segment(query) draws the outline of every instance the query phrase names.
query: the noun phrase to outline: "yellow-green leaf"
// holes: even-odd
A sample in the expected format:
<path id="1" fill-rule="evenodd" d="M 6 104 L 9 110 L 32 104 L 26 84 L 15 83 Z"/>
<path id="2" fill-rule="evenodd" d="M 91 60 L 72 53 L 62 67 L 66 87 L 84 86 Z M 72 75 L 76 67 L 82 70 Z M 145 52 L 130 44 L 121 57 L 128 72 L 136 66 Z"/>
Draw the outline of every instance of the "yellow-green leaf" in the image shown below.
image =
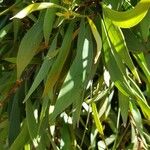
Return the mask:
<path id="1" fill-rule="evenodd" d="M 93 101 L 92 106 L 92 110 L 95 123 L 98 130 L 101 136 L 104 136 L 103 128 L 101 123 L 97 110 L 96 105 Z"/>
<path id="2" fill-rule="evenodd" d="M 97 53 L 95 59 L 95 63 L 96 63 L 100 55 L 102 47 L 102 41 L 99 33 L 93 21 L 88 17 L 88 21 L 92 31 L 94 37 L 97 45 Z"/>
<path id="3" fill-rule="evenodd" d="M 30 4 L 30 5 L 26 7 L 15 15 L 16 16 L 14 16 L 10 19 L 17 18 L 21 19 L 25 17 L 31 13 L 35 11 L 36 11 L 48 8 L 58 8 L 66 10 L 65 8 L 56 4 L 48 2 L 40 2 L 42 3 L 38 3 Z"/>
<path id="4" fill-rule="evenodd" d="M 112 20 L 114 24 L 120 27 L 125 28 L 129 28 L 134 26 L 140 22 L 145 16 L 147 14 L 148 10 L 150 7 L 150 1 L 148 0 L 142 0 L 131 10 L 130 10 L 123 12 L 119 12 L 111 9 L 104 5 L 103 6 L 103 11 L 106 17 L 107 17 Z"/>

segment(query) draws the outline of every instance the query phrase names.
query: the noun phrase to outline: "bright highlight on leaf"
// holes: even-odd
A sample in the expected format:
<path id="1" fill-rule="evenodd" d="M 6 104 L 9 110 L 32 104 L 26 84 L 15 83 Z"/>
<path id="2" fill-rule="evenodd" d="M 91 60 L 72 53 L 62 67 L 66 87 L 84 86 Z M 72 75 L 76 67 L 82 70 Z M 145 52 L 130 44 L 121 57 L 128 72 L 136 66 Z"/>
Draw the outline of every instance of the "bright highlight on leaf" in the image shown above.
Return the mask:
<path id="1" fill-rule="evenodd" d="M 131 10 L 130 10 L 123 12 L 114 11 L 114 10 L 108 8 L 107 6 L 103 5 L 103 7 L 104 15 L 110 19 L 111 19 L 114 24 L 122 28 L 128 28 L 132 27 L 136 25 L 144 18 L 148 11 L 150 7 L 150 1 L 148 0 L 140 0 L 140 2 Z"/>
<path id="2" fill-rule="evenodd" d="M 58 8 L 66 10 L 65 8 L 59 5 L 53 3 L 47 2 L 43 2 L 41 3 L 37 3 L 31 4 L 22 10 L 10 19 L 17 18 L 21 19 L 25 17 L 31 13 L 35 11 L 36 11 L 48 8 Z"/>
<path id="3" fill-rule="evenodd" d="M 102 41 L 99 33 L 93 21 L 88 17 L 89 18 L 87 18 L 92 31 L 94 37 L 96 41 L 97 47 L 97 53 L 95 57 L 95 61 L 94 59 L 95 63 L 97 62 L 101 52 L 102 46 Z"/>
<path id="4" fill-rule="evenodd" d="M 101 123 L 100 120 L 97 110 L 96 105 L 93 101 L 92 106 L 92 110 L 95 123 L 98 130 L 101 136 L 104 136 L 103 128 Z"/>

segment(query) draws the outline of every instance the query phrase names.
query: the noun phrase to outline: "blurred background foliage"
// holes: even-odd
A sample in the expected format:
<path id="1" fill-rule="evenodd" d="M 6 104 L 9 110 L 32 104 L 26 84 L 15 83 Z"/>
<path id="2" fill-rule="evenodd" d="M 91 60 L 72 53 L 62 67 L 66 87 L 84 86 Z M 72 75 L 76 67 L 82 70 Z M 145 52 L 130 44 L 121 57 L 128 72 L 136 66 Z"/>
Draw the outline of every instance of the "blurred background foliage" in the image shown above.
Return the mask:
<path id="1" fill-rule="evenodd" d="M 150 12 L 149 10 L 150 4 L 149 0 L 81 0 L 26 0 L 0 0 L 0 150 L 30 150 L 34 149 L 41 150 L 51 149 L 58 150 L 88 149 L 89 150 L 125 150 L 134 149 L 132 150 L 150 149 Z"/>

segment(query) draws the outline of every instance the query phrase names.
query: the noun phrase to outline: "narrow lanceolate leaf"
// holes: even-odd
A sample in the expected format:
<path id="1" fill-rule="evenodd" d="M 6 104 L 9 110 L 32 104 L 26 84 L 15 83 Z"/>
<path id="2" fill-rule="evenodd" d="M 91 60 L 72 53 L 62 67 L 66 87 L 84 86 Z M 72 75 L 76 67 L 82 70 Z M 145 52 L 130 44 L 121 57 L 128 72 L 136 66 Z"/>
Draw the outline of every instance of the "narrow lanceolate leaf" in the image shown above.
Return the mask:
<path id="1" fill-rule="evenodd" d="M 47 9 L 45 14 L 43 27 L 43 31 L 45 40 L 45 44 L 48 45 L 49 39 L 53 26 L 55 19 L 55 14 L 57 10 L 57 8 L 51 8 Z M 52 3 L 58 4 L 59 2 L 59 0 L 51 0 Z"/>
<path id="2" fill-rule="evenodd" d="M 94 37 L 97 45 L 97 53 L 95 59 L 95 63 L 96 63 L 100 55 L 102 47 L 102 41 L 99 33 L 93 21 L 88 17 L 88 21 L 92 31 Z"/>
<path id="3" fill-rule="evenodd" d="M 28 31 L 23 38 L 20 44 L 18 53 L 17 58 L 17 78 L 19 79 L 26 66 L 29 64 L 36 52 L 43 38 L 42 27 L 42 18 L 40 18 Z"/>
<path id="4" fill-rule="evenodd" d="M 72 64 L 64 82 L 60 91 L 58 98 L 56 102 L 54 111 L 50 117 L 51 122 L 53 120 L 63 111 L 70 105 L 73 104 L 73 109 L 75 110 L 73 114 L 73 122 L 74 126 L 77 122 L 78 123 L 80 117 L 80 113 L 84 96 L 84 92 L 89 79 L 90 74 L 92 69 L 93 57 L 93 46 L 91 38 L 90 28 L 87 26 L 85 26 L 85 21 L 84 23 L 83 19 L 80 25 L 80 30 L 78 38 L 76 55 L 74 60 Z"/>
<path id="5" fill-rule="evenodd" d="M 145 42 L 149 41 L 148 40 L 149 34 L 150 34 L 149 29 L 150 31 L 150 9 L 144 19 L 140 22 L 140 25 L 142 36 Z"/>
<path id="6" fill-rule="evenodd" d="M 10 150 L 18 150 L 23 149 L 24 145 L 29 141 L 29 134 L 26 120 L 24 120 L 23 125 L 19 134 L 13 143 L 10 148 Z"/>
<path id="7" fill-rule="evenodd" d="M 61 73 L 65 62 L 70 51 L 71 44 L 73 35 L 74 23 L 72 22 L 70 23 L 65 35 L 61 48 L 59 49 L 59 53 L 56 59 L 56 60 L 53 65 L 48 76 L 47 80 L 45 84 L 45 88 L 44 91 L 43 96 L 49 95 L 50 97 L 51 98 L 52 98 L 54 85 L 55 85 Z"/>
<path id="8" fill-rule="evenodd" d="M 36 11 L 48 8 L 57 8 L 67 10 L 65 8 L 59 5 L 53 3 L 47 2 L 43 2 L 39 3 L 35 3 L 28 6 L 22 10 L 13 17 L 10 19 L 17 18 L 21 19 L 25 17 L 31 13 L 35 11 Z"/>
<path id="9" fill-rule="evenodd" d="M 8 24 L 1 29 L 0 32 L 0 43 L 2 40 L 7 34 L 12 27 L 12 23 L 10 23 Z"/>
<path id="10" fill-rule="evenodd" d="M 35 109 L 34 111 L 32 104 L 30 100 L 29 99 L 26 103 L 26 112 L 27 122 L 29 133 L 35 147 L 39 146 L 38 145 L 37 141 L 36 137 L 37 139 L 38 130 L 38 126 L 36 122 L 36 117 L 35 119 L 34 113 Z"/>
<path id="11" fill-rule="evenodd" d="M 98 130 L 101 136 L 104 136 L 103 128 L 101 122 L 97 111 L 96 104 L 94 103 L 92 103 L 92 110 L 95 123 Z"/>
<path id="12" fill-rule="evenodd" d="M 140 0 L 140 1 L 132 10 L 124 11 L 126 12 L 121 12 L 115 11 L 111 9 L 104 5 L 103 6 L 103 11 L 106 17 L 107 17 L 112 20 L 114 24 L 120 27 L 125 28 L 129 28 L 134 26 L 140 22 L 145 16 L 147 14 L 148 10 L 150 7 L 150 1 L 148 0 Z"/>
<path id="13" fill-rule="evenodd" d="M 110 42 L 107 35 L 105 31 L 106 31 L 103 23 L 102 33 L 103 41 L 104 54 L 106 65 L 111 76 L 112 81 L 114 82 L 116 86 L 124 95 L 128 97 L 132 97 L 135 101 L 136 99 L 139 105 L 143 111 L 143 115 L 144 114 L 146 118 L 149 118 L 150 108 L 147 103 L 145 98 L 143 94 L 134 81 L 124 73 L 124 75 L 122 72 L 120 66 L 119 68 L 115 58 L 114 54 L 113 54 L 111 49 L 112 49 Z"/>
<path id="14" fill-rule="evenodd" d="M 119 95 L 119 106 L 121 113 L 122 118 L 124 126 L 126 126 L 127 121 L 128 117 L 129 105 L 129 97 L 128 97 L 124 95 L 120 92 L 119 93 L 118 97 Z"/>
<path id="15" fill-rule="evenodd" d="M 107 19 L 109 18 L 104 18 L 106 27 L 107 28 L 107 32 L 109 36 L 110 40 L 111 41 L 114 48 L 117 52 L 123 61 L 128 67 L 132 72 L 134 76 L 135 76 L 138 81 L 140 81 L 139 76 L 136 70 L 136 67 L 135 67 L 129 54 L 128 48 L 127 48 L 124 37 L 121 30 L 119 28 L 112 24 L 111 20 Z"/>
<path id="16" fill-rule="evenodd" d="M 57 40 L 57 36 L 56 36 L 51 44 L 50 48 L 46 57 L 45 58 L 43 63 L 36 77 L 35 78 L 31 87 L 26 95 L 25 100 L 24 98 L 24 103 L 27 99 L 28 101 L 28 99 L 31 95 L 36 89 L 42 81 L 46 76 L 47 75 L 49 70 L 53 63 L 53 61 L 51 59 L 51 53 L 54 52 L 55 52 L 56 48 Z"/>
<path id="17" fill-rule="evenodd" d="M 112 80 L 115 84 L 116 86 L 124 95 L 129 96 L 130 96 L 129 92 L 130 88 L 125 77 L 120 69 L 117 64 L 114 56 L 112 52 L 112 48 L 107 34 L 106 35 L 106 31 L 103 21 L 102 23 L 102 38 L 103 44 L 104 56 L 107 68 L 110 74 Z"/>
<path id="18" fill-rule="evenodd" d="M 9 135 L 8 139 L 9 141 L 9 145 L 11 145 L 14 141 L 15 139 L 18 135 L 20 131 L 20 115 L 19 100 L 19 93 L 17 92 L 15 96 L 14 96 L 12 108 L 10 115 L 10 122 L 9 131 Z"/>

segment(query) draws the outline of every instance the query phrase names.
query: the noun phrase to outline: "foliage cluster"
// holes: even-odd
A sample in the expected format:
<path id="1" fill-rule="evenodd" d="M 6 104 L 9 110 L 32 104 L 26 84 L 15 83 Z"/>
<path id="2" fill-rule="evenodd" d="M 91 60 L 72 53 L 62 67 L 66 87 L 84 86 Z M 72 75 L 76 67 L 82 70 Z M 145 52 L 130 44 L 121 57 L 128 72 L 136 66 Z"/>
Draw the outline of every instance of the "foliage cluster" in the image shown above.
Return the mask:
<path id="1" fill-rule="evenodd" d="M 11 1 L 7 0 L 0 2 L 0 149 L 20 150 L 22 149 L 29 150 L 33 149 L 42 150 L 49 149 L 60 150 L 86 149 L 97 150 L 109 149 L 113 150 L 130 149 L 138 150 L 143 149 L 147 150 L 150 149 L 150 10 L 150 0 L 83 0 L 51 0 L 47 1 L 15 0 Z"/>

